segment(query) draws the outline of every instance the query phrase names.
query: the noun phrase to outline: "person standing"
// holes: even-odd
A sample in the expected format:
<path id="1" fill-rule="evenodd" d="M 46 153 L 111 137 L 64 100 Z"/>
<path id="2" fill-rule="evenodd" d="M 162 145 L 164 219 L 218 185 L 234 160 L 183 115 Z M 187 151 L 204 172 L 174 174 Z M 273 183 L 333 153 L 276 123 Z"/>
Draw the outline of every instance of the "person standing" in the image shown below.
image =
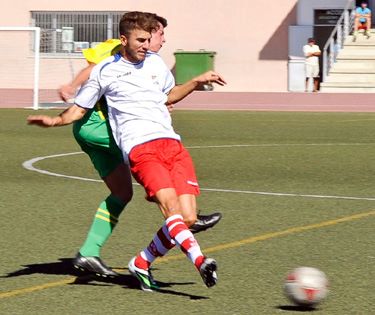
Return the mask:
<path id="1" fill-rule="evenodd" d="M 319 71 L 320 73 L 319 64 L 319 58 L 321 54 L 321 51 L 314 38 L 309 38 L 307 43 L 303 48 L 303 52 L 306 59 L 305 60 L 305 71 L 306 75 L 305 88 L 305 92 L 308 92 L 309 78 L 313 78 L 314 83 L 313 92 L 318 92 L 319 84 Z"/>

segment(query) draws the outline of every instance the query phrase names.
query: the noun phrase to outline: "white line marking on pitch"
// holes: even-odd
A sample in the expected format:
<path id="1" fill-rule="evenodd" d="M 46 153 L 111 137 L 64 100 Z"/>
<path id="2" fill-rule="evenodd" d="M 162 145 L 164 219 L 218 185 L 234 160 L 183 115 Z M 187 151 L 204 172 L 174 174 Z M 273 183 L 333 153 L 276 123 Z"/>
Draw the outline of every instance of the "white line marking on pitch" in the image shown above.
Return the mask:
<path id="1" fill-rule="evenodd" d="M 375 145 L 375 143 L 321 143 L 323 144 L 316 143 L 312 143 L 310 144 L 248 144 L 226 145 L 221 145 L 199 146 L 193 146 L 187 147 L 185 148 L 192 149 L 197 149 L 216 148 L 221 148 L 252 147 L 273 147 L 294 146 L 371 146 Z"/>
<path id="2" fill-rule="evenodd" d="M 47 175 L 66 178 L 86 181 L 97 182 L 102 182 L 102 180 L 86 178 L 77 176 L 64 175 L 62 174 L 51 172 L 41 169 L 34 167 L 34 163 L 51 158 L 68 156 L 80 154 L 85 153 L 83 152 L 74 152 L 70 153 L 67 153 L 52 155 L 41 157 L 37 157 L 24 162 L 23 163 L 22 165 L 25 169 Z"/>
<path id="3" fill-rule="evenodd" d="M 289 193 L 267 192 L 255 191 L 237 190 L 217 189 L 205 188 L 201 188 L 202 191 L 218 192 L 231 193 L 254 194 L 259 195 L 272 196 L 293 197 L 317 198 L 324 199 L 333 199 L 354 200 L 360 200 L 375 201 L 375 197 L 366 197 L 344 196 L 323 195 L 303 194 Z"/>
<path id="4" fill-rule="evenodd" d="M 366 197 L 344 196 L 325 195 L 303 194 L 289 193 L 269 192 L 238 190 L 207 188 L 201 188 L 202 191 L 213 192 L 232 193 L 249 194 L 269 196 L 294 197 L 310 198 L 331 199 L 354 200 L 358 200 L 375 201 L 375 197 Z M 71 179 L 93 182 L 102 182 L 102 180 L 61 174 L 47 171 L 42 169 L 36 168 L 33 164 L 40 161 L 51 158 L 82 154 L 85 152 L 73 152 L 69 153 L 66 153 L 34 158 L 24 162 L 22 165 L 25 169 L 47 175 Z M 213 148 L 249 147 L 263 147 L 298 146 L 345 146 L 374 145 L 374 143 L 344 143 L 330 144 L 327 143 L 323 144 L 254 144 L 232 145 L 201 146 L 191 146 L 186 148 L 192 149 Z M 138 185 L 140 184 L 134 183 L 132 185 Z"/>

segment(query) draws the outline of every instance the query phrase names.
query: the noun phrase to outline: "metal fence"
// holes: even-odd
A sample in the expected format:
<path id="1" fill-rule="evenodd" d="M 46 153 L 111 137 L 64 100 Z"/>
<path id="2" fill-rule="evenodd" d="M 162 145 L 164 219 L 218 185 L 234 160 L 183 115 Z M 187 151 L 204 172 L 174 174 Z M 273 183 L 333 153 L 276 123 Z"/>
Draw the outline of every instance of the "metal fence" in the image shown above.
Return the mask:
<path id="1" fill-rule="evenodd" d="M 31 16 L 32 26 L 41 27 L 41 37 L 40 52 L 46 54 L 63 54 L 80 53 L 82 49 L 94 46 L 99 42 L 105 41 L 110 38 L 119 38 L 118 25 L 120 20 L 124 12 L 112 11 L 107 11 L 103 12 L 93 11 L 89 12 L 85 11 L 32 11 Z"/>
<path id="2" fill-rule="evenodd" d="M 354 26 L 355 8 L 355 0 L 349 0 L 343 12 L 325 45 L 323 49 L 323 82 L 325 82 L 328 76 L 330 71 L 337 59 L 339 53 L 343 47 L 346 40 L 349 35 L 352 31 Z"/>

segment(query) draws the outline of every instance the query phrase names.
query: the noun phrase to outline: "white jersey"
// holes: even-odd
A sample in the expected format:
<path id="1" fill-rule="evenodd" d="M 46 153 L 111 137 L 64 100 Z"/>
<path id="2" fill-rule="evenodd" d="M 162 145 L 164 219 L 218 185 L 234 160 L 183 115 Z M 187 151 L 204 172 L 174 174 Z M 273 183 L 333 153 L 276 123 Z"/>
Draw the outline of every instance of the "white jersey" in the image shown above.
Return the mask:
<path id="1" fill-rule="evenodd" d="M 309 54 L 314 53 L 321 52 L 321 51 L 318 45 L 310 45 L 308 44 L 303 47 L 303 52 L 306 58 L 305 62 L 307 66 L 308 65 L 319 65 L 319 57 L 317 56 L 308 56 Z"/>
<path id="2" fill-rule="evenodd" d="M 100 97 L 104 94 L 108 107 L 108 113 L 113 135 L 118 146 L 124 153 L 128 154 L 134 146 L 153 140 L 163 138 L 169 138 L 180 140 L 180 136 L 173 131 L 171 116 L 166 105 L 168 94 L 175 84 L 174 77 L 159 55 L 155 53 L 148 53 L 144 61 L 135 64 L 126 60 L 119 54 L 112 56 L 95 66 L 88 81 L 80 90 L 75 100 L 76 105 L 89 109 L 93 108 Z"/>

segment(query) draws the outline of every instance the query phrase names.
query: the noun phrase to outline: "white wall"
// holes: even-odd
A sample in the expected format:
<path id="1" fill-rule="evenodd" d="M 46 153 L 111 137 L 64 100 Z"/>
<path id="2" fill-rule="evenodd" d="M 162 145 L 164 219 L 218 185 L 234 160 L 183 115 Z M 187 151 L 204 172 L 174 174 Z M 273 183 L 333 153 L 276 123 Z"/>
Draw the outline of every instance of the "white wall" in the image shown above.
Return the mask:
<path id="1" fill-rule="evenodd" d="M 161 53 L 169 67 L 173 67 L 175 61 L 173 53 L 178 49 L 191 50 L 203 49 L 216 51 L 216 70 L 221 72 L 228 82 L 227 87 L 216 89 L 223 91 L 287 91 L 288 28 L 290 24 L 295 24 L 295 7 L 298 0 L 289 0 L 275 1 L 267 7 L 267 19 L 260 12 L 264 12 L 264 3 L 260 1 L 238 0 L 212 0 L 198 1 L 166 0 L 162 1 L 144 0 L 83 1 L 69 0 L 61 1 L 45 0 L 25 0 L 12 3 L 5 1 L 0 1 L 0 26 L 30 26 L 30 11 L 49 10 L 129 11 L 136 10 L 155 12 L 167 18 L 169 25 L 166 31 L 167 42 Z M 48 71 L 45 75 L 41 75 L 41 86 L 55 88 L 70 79 L 69 75 L 59 70 L 65 67 L 67 60 L 51 59 L 42 59 L 42 67 Z M 1 72 L 11 75 L 16 71 L 3 59 Z M 0 88 L 11 81 L 0 75 Z M 83 60 L 74 60 L 74 66 L 77 70 L 84 64 Z M 16 74 L 21 81 L 22 75 Z"/>
<path id="2" fill-rule="evenodd" d="M 289 29 L 288 43 L 289 45 L 289 58 L 302 57 L 304 57 L 303 50 L 302 52 L 302 47 L 306 44 L 306 40 L 311 37 L 313 37 L 313 26 L 308 25 L 304 25 L 302 26 L 290 26 Z"/>

